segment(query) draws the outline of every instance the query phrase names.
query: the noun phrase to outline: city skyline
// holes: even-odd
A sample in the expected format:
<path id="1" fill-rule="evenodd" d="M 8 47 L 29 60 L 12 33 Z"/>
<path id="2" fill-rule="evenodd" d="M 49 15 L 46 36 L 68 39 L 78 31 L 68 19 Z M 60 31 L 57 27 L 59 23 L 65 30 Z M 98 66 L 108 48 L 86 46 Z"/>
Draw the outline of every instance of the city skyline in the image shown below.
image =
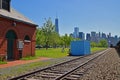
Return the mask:
<path id="1" fill-rule="evenodd" d="M 81 40 L 85 40 L 98 43 L 102 40 L 104 40 L 102 39 L 106 40 L 109 46 L 113 45 L 113 46 L 117 45 L 117 44 L 120 40 L 120 35 L 119 37 L 116 35 L 112 36 L 111 33 L 107 34 L 103 32 L 101 33 L 102 32 L 91 31 L 90 33 L 86 33 L 86 36 L 84 32 L 79 31 L 79 28 L 78 27 L 74 27 L 74 32 L 69 35 L 74 38 L 79 38 Z"/>
<path id="2" fill-rule="evenodd" d="M 98 1 L 94 0 L 69 0 L 71 1 L 65 0 L 59 0 L 61 1 L 51 0 L 31 0 L 32 1 L 27 0 L 26 0 L 23 2 L 22 2 L 19 0 L 14 0 L 16 1 L 12 1 L 12 5 L 17 11 L 22 13 L 23 14 L 28 17 L 40 26 L 42 26 L 45 21 L 44 18 L 49 18 L 50 16 L 53 22 L 56 16 L 56 11 L 59 19 L 59 30 L 61 35 L 66 34 L 64 33 L 70 34 L 73 30 L 74 27 L 77 26 L 81 29 L 80 30 L 86 33 L 88 33 L 91 31 L 103 32 L 107 33 L 111 32 L 113 35 L 117 35 L 120 36 L 119 30 L 120 28 L 120 22 L 119 24 L 120 18 L 119 19 L 120 14 L 120 10 L 119 9 L 120 5 L 120 0 L 102 0 Z M 29 1 L 29 3 L 28 5 L 28 1 Z M 19 4 L 20 3 L 22 4 Z"/>
<path id="3" fill-rule="evenodd" d="M 102 33 L 105 34 L 107 35 L 105 36 L 110 35 L 112 36 L 110 37 L 115 37 L 116 36 L 120 37 L 120 35 L 115 34 L 114 36 L 111 32 L 109 32 L 107 33 L 98 31 L 97 33 L 97 31 L 93 31 L 87 32 L 86 33 L 82 31 L 78 31 L 81 32 L 83 32 L 85 37 L 86 37 L 87 34 L 91 34 L 91 32 L 95 32 L 99 35 L 100 33 L 102 36 Z M 71 34 L 74 34 L 74 29 L 73 32 L 69 33 Z"/>

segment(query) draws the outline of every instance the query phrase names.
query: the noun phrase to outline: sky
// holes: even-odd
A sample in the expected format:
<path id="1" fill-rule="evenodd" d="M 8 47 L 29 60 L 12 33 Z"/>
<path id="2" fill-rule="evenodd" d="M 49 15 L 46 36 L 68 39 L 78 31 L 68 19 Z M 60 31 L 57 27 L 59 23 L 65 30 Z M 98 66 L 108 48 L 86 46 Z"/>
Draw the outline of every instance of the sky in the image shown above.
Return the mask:
<path id="1" fill-rule="evenodd" d="M 120 0 L 23 0 L 25 1 L 17 0 L 12 0 L 12 7 L 30 19 L 41 27 L 45 21 L 45 17 L 47 19 L 50 17 L 52 20 L 54 24 L 55 22 L 55 18 L 58 17 L 59 21 L 59 30 L 61 35 L 64 35 L 65 33 L 69 34 L 74 32 L 74 27 L 79 27 L 79 30 L 80 32 L 89 33 L 92 31 L 101 32 L 103 32 L 107 34 L 110 32 L 111 32 L 113 36 L 116 35 L 120 36 Z"/>

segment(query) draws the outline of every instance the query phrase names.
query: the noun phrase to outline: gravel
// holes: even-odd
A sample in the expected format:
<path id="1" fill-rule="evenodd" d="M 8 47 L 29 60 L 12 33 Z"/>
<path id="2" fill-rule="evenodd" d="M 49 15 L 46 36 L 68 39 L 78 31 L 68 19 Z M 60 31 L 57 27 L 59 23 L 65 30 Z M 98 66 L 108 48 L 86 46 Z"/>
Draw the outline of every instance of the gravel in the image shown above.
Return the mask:
<path id="1" fill-rule="evenodd" d="M 34 71 L 35 70 L 40 69 L 54 65 L 59 63 L 71 60 L 76 58 L 78 57 L 74 57 L 68 56 L 68 57 L 53 59 L 47 60 L 35 62 L 34 63 L 30 63 L 22 65 L 20 65 L 12 67 L 0 69 L 0 80 L 4 80 L 17 76 L 30 72 Z M 45 63 L 47 63 L 43 65 L 39 65 L 41 62 Z M 33 64 L 37 64 L 35 66 L 29 67 Z"/>
<path id="2" fill-rule="evenodd" d="M 120 57 L 116 51 L 115 49 L 111 49 L 111 52 L 104 55 L 105 56 L 100 57 L 95 61 L 93 66 L 87 71 L 85 75 L 83 75 L 83 77 L 79 79 L 82 80 L 120 80 Z"/>
<path id="3" fill-rule="evenodd" d="M 79 79 L 80 80 L 120 80 L 120 58 L 117 53 L 115 49 L 111 49 L 111 52 L 106 54 L 105 55 L 101 57 L 96 60 L 95 61 L 93 65 L 85 74 L 86 75 L 82 75 L 84 76 Z M 39 69 L 40 69 L 53 65 L 63 62 L 73 59 L 78 58 L 76 57 L 66 57 L 62 58 L 54 59 L 46 60 L 37 62 L 35 63 L 44 62 L 48 62 L 51 64 L 47 64 L 43 66 L 39 65 L 36 66 L 32 68 L 27 69 L 28 68 L 26 67 L 30 67 L 28 66 L 34 63 L 32 63 L 26 64 L 12 67 L 8 68 L 0 69 L 0 80 L 5 80 L 11 77 L 17 76 L 23 74 Z M 27 68 L 25 69 L 23 70 L 25 71 L 20 70 L 24 68 Z"/>

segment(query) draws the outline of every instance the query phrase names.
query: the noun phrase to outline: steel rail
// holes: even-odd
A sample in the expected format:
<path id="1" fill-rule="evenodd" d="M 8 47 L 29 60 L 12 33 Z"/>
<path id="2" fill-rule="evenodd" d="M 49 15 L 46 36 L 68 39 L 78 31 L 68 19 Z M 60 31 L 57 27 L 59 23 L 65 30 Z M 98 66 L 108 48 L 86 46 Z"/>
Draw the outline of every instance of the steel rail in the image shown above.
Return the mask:
<path id="1" fill-rule="evenodd" d="M 102 53 L 89 60 L 86 61 L 73 69 L 68 72 L 67 72 L 59 77 L 58 77 L 54 80 L 60 80 L 64 78 L 66 76 L 70 74 L 75 71 L 81 67 L 94 60 L 102 55 L 103 55 L 105 54 L 101 54 L 106 52 L 107 51 L 103 52 Z"/>
<path id="2" fill-rule="evenodd" d="M 87 56 L 83 56 L 78 58 L 77 58 L 64 62 L 58 64 L 45 68 L 41 69 L 28 73 L 27 73 L 23 75 L 19 76 L 9 79 L 7 80 L 25 80 L 25 77 L 31 76 L 37 73 L 44 71 L 53 67 L 58 67 L 56 66 L 62 65 L 68 63 L 72 61 L 78 60 Z M 71 70 L 70 71 L 65 73 L 66 74 L 63 74 L 60 76 L 56 78 L 55 79 L 55 80 L 59 80 L 63 77 L 64 77 L 77 69 L 91 61 L 95 59 L 93 58 L 81 64 L 75 68 Z M 99 55 L 109 50 L 108 48 L 107 50 L 105 50 L 101 52 L 98 53 Z M 86 55 L 89 56 L 90 56 L 90 55 Z M 94 54 L 90 54 L 92 55 Z M 98 56 L 97 55 L 97 57 L 98 57 Z"/>

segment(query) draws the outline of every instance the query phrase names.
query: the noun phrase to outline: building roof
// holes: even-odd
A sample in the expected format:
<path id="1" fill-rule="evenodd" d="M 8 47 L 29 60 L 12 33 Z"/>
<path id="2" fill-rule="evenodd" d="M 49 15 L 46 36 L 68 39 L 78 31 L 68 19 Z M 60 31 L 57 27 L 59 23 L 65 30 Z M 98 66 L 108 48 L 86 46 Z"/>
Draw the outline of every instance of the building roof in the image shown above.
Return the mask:
<path id="1" fill-rule="evenodd" d="M 19 22 L 24 22 L 24 23 L 37 26 L 36 24 L 29 19 L 24 16 L 15 10 L 16 9 L 11 8 L 10 11 L 10 12 L 3 9 L 0 9 L 0 17 L 4 17 L 7 18 L 12 19 Z"/>

